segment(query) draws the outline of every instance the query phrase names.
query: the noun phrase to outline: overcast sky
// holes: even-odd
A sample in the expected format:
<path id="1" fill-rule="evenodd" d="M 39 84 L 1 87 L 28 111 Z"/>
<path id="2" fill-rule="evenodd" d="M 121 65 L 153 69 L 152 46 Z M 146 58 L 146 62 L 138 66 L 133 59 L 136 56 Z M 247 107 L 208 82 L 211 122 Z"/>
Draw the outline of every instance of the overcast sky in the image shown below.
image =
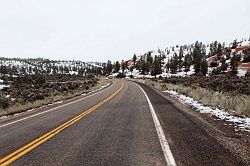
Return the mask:
<path id="1" fill-rule="evenodd" d="M 140 54 L 150 50 L 154 50 L 177 44 L 187 44 L 195 42 L 197 40 L 207 43 L 215 40 L 228 42 L 234 39 L 243 37 L 248 38 L 250 35 L 250 0 L 0 0 L 0 57 L 41 57 L 53 59 L 92 61 L 106 61 L 109 59 L 113 61 L 118 60 L 131 58 L 134 53 Z"/>

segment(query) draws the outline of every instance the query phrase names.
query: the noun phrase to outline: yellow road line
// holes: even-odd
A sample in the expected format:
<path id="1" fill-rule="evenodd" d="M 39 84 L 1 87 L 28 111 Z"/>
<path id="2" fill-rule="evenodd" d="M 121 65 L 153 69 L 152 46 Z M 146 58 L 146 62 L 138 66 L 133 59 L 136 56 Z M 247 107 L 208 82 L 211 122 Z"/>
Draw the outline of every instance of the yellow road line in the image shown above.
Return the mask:
<path id="1" fill-rule="evenodd" d="M 100 102 L 94 106 L 83 112 L 77 116 L 64 123 L 51 131 L 45 134 L 24 146 L 12 153 L 5 157 L 1 159 L 0 160 L 0 166 L 4 166 L 8 165 L 16 160 L 22 156 L 26 154 L 38 146 L 45 142 L 59 133 L 66 128 L 70 126 L 78 121 L 95 110 L 102 105 L 108 101 L 120 92 L 124 86 L 124 83 L 122 83 L 121 87 L 108 97 Z"/>

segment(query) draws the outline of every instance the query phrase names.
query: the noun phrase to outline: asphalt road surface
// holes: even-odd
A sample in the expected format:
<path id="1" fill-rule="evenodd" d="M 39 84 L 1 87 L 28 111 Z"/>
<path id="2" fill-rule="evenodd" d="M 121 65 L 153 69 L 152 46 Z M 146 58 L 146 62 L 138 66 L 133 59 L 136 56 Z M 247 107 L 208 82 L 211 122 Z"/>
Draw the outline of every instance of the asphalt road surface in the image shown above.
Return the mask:
<path id="1" fill-rule="evenodd" d="M 0 120 L 0 165 L 16 165 L 25 166 L 32 165 L 36 166 L 43 165 L 109 165 L 113 166 L 128 165 L 139 165 L 143 166 L 152 165 L 200 165 L 244 165 L 244 163 L 227 149 L 221 145 L 186 114 L 176 108 L 170 102 L 150 88 L 142 84 L 138 84 L 133 82 L 122 80 L 114 80 L 114 83 L 109 87 L 101 91 L 73 102 L 52 109 L 46 110 L 30 112 L 26 114 Z"/>

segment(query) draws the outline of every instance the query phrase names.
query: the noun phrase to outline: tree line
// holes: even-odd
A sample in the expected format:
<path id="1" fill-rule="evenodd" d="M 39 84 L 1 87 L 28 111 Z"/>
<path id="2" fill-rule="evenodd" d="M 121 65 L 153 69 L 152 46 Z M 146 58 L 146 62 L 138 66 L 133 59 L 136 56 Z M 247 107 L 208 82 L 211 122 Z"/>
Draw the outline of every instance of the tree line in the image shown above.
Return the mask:
<path id="1" fill-rule="evenodd" d="M 158 49 L 158 51 L 149 51 L 141 55 L 134 54 L 131 60 L 126 61 L 122 60 L 121 62 L 117 61 L 113 63 L 110 61 L 107 62 L 104 70 L 106 74 L 121 72 L 124 76 L 124 71 L 132 71 L 136 69 L 143 75 L 147 75 L 149 74 L 153 76 L 160 74 L 164 71 L 173 74 L 180 72 L 189 72 L 192 65 L 195 73 L 195 74 L 204 75 L 208 74 L 208 67 L 213 67 L 212 74 L 219 74 L 219 73 L 227 70 L 230 65 L 231 74 L 237 74 L 237 66 L 241 59 L 240 55 L 231 51 L 239 46 L 243 42 L 243 38 L 242 41 L 238 42 L 235 40 L 227 47 L 225 43 L 221 43 L 217 41 L 212 42 L 208 44 L 204 44 L 201 42 L 197 41 L 193 44 L 187 45 L 178 45 L 166 48 L 165 50 Z M 243 62 L 250 62 L 250 48 L 244 50 L 245 56 L 243 58 Z M 216 59 L 208 64 L 207 58 L 215 56 L 216 54 Z M 225 62 L 230 59 L 230 64 Z"/>

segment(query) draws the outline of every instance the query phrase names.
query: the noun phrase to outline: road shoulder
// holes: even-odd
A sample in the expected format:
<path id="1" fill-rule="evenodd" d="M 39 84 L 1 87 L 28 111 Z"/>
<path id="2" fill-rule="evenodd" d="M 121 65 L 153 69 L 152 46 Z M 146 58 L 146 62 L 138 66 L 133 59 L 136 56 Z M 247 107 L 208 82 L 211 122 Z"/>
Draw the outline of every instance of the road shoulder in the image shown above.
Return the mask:
<path id="1" fill-rule="evenodd" d="M 207 114 L 202 114 L 195 111 L 194 110 L 194 109 L 189 106 L 182 103 L 178 100 L 174 98 L 169 95 L 151 87 L 147 86 L 148 87 L 167 100 L 168 102 L 179 110 L 188 117 L 200 127 L 210 136 L 216 140 L 216 141 L 226 149 L 227 149 L 238 158 L 242 159 L 247 166 L 250 162 L 250 155 L 249 148 L 250 150 L 249 133 L 247 132 L 235 131 L 232 125 L 225 125 L 226 122 L 222 120 L 219 120 L 214 117 Z"/>

